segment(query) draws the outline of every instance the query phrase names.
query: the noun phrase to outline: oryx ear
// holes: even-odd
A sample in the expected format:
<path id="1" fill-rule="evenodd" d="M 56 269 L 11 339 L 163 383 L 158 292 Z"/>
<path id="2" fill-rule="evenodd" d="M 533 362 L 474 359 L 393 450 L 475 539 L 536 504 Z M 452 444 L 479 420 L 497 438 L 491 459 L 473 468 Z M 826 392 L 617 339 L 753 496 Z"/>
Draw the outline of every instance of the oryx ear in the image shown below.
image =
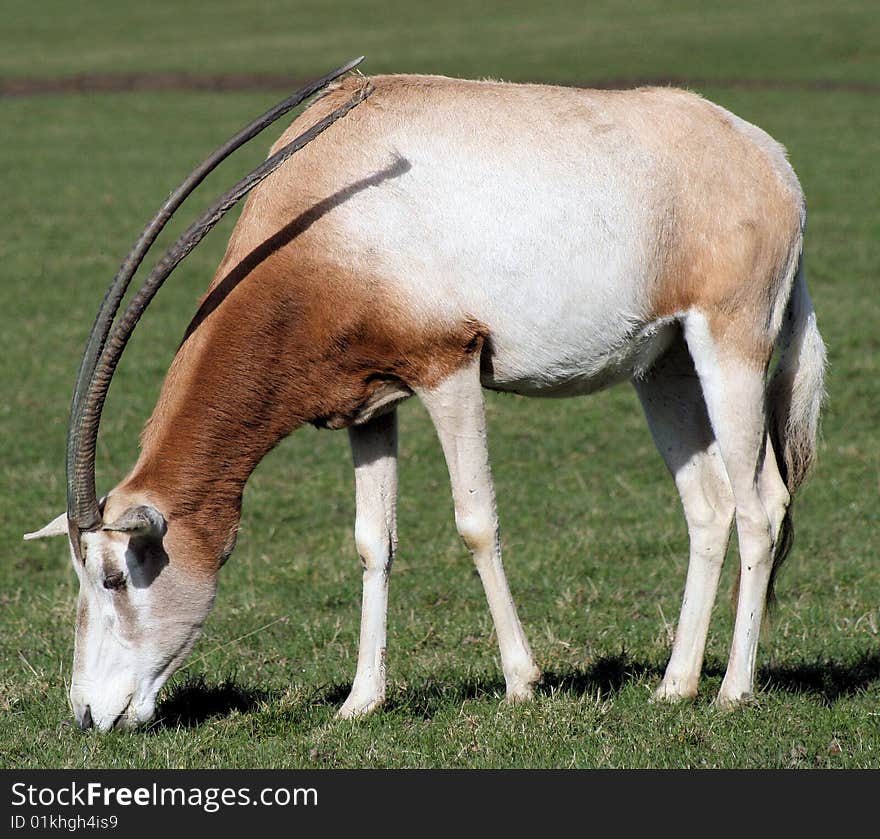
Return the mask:
<path id="1" fill-rule="evenodd" d="M 154 507 L 147 505 L 138 505 L 126 509 L 114 522 L 102 524 L 102 530 L 109 531 L 125 532 L 140 536 L 151 536 L 158 539 L 163 537 L 167 529 L 167 524 L 162 514 Z"/>
<path id="2" fill-rule="evenodd" d="M 39 530 L 29 533 L 23 535 L 24 540 L 32 540 L 68 534 L 67 512 L 64 512 Z"/>

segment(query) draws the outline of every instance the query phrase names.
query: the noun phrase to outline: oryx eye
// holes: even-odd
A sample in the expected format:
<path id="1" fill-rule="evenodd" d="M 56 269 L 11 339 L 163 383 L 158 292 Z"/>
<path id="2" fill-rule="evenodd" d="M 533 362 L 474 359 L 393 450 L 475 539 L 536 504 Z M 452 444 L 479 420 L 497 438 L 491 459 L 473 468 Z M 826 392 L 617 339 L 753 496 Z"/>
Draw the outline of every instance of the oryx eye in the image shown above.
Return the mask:
<path id="1" fill-rule="evenodd" d="M 105 576 L 103 580 L 103 584 L 104 588 L 112 590 L 118 590 L 125 587 L 126 582 L 124 574 L 122 571 Z"/>

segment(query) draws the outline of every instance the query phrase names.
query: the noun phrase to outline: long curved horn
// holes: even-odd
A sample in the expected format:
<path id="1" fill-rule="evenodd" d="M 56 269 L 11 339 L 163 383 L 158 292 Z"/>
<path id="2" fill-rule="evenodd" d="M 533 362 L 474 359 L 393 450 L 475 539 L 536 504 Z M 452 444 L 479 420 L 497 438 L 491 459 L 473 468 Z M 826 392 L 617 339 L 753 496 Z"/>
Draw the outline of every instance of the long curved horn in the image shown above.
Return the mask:
<path id="1" fill-rule="evenodd" d="M 337 78 L 357 66 L 363 60 L 361 56 L 313 82 L 276 105 L 243 128 L 201 163 L 167 199 L 147 225 L 123 262 L 106 293 L 91 330 L 82 359 L 73 394 L 68 436 L 67 469 L 70 476 L 78 445 L 78 429 L 81 422 L 82 403 L 122 299 L 134 274 L 157 237 L 173 214 L 211 171 L 231 154 L 293 108 Z M 71 510 L 71 499 L 68 493 L 68 510 Z"/>
<path id="2" fill-rule="evenodd" d="M 164 215 L 164 208 L 172 203 L 170 198 L 141 236 L 107 293 L 95 323 L 77 382 L 68 435 L 68 515 L 72 532 L 94 529 L 101 523 L 101 517 L 96 495 L 94 467 L 96 441 L 101 412 L 113 373 L 130 335 L 144 310 L 165 280 L 180 262 L 242 197 L 296 152 L 362 101 L 373 91 L 372 85 L 364 85 L 352 99 L 273 155 L 218 199 L 178 240 L 159 261 L 119 321 L 108 343 L 112 321 L 131 276 L 171 214 Z M 269 111 L 237 135 L 196 170 L 176 193 L 176 207 L 223 158 L 304 99 L 359 63 L 363 59 L 357 59 L 312 84 Z M 127 277 L 124 270 L 131 262 L 132 266 Z"/>

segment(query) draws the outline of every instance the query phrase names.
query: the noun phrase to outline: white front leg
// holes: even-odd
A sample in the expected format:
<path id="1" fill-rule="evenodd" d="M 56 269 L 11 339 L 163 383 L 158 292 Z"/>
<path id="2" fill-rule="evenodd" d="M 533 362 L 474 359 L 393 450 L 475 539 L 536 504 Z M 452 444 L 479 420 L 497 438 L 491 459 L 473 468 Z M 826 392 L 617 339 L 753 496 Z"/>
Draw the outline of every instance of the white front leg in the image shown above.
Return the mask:
<path id="1" fill-rule="evenodd" d="M 469 363 L 431 390 L 419 390 L 418 394 L 432 418 L 442 445 L 451 480 L 457 529 L 472 554 L 486 594 L 498 638 L 508 700 L 515 701 L 532 698 L 532 685 L 541 678 L 518 617 L 502 565 L 496 506 L 489 461 L 483 398 L 479 375 L 479 353 Z"/>
<path id="2" fill-rule="evenodd" d="M 349 434 L 355 468 L 356 498 L 355 542 L 363 568 L 363 598 L 357 669 L 351 692 L 338 713 L 344 719 L 369 713 L 384 702 L 386 686 L 386 632 L 389 577 L 397 542 L 396 522 L 397 474 L 397 433 L 396 410 L 361 425 L 349 427 Z"/>

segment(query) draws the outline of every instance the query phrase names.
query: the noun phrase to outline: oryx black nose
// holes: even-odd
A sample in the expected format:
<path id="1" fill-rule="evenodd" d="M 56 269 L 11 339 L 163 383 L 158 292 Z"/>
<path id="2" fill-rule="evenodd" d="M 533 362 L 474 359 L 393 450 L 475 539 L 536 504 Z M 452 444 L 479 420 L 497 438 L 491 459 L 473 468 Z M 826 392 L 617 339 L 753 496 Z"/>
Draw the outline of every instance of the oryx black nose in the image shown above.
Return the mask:
<path id="1" fill-rule="evenodd" d="M 85 709 L 81 718 L 79 721 L 79 727 L 84 731 L 92 727 L 93 725 L 93 721 L 90 706 L 86 705 Z"/>

